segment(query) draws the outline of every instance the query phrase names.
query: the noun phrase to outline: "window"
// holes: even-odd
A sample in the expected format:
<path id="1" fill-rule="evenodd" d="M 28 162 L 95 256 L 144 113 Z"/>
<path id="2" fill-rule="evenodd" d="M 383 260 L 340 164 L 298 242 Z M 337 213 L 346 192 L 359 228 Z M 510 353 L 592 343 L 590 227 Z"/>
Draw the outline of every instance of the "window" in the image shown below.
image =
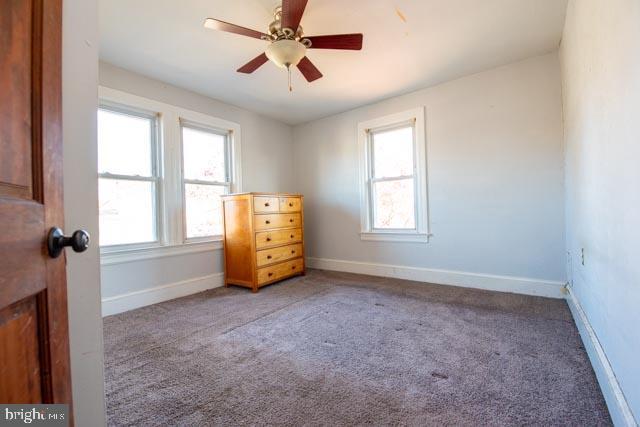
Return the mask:
<path id="1" fill-rule="evenodd" d="M 157 121 L 156 115 L 104 106 L 98 110 L 98 146 L 100 246 L 125 245 L 156 242 L 158 238 L 157 202 L 158 184 L 158 170 L 156 157 Z"/>
<path id="2" fill-rule="evenodd" d="M 208 251 L 222 248 L 221 238 L 222 230 L 221 195 L 241 191 L 240 137 L 241 130 L 238 124 L 193 111 L 100 86 L 99 92 L 101 103 L 98 113 L 99 175 L 101 264 L 106 265 L 165 256 Z"/>
<path id="3" fill-rule="evenodd" d="M 422 108 L 362 123 L 358 128 L 361 157 L 361 235 L 363 240 L 380 240 L 422 242 L 427 242 L 426 175 L 426 151 L 424 133 L 424 113 Z"/>
<path id="4" fill-rule="evenodd" d="M 373 229 L 384 229 L 415 230 L 414 175 L 414 154 L 413 145 L 414 137 L 413 132 L 414 128 L 413 124 L 405 124 L 398 128 L 370 131 L 369 141 L 370 143 L 371 163 L 369 180 L 372 203 Z"/>
<path id="5" fill-rule="evenodd" d="M 230 192 L 231 182 L 231 174 L 229 168 L 229 140 L 227 132 L 204 128 L 184 121 L 181 127 L 182 140 L 184 209 L 186 240 L 203 238 L 222 235 L 222 217 L 220 196 Z"/>

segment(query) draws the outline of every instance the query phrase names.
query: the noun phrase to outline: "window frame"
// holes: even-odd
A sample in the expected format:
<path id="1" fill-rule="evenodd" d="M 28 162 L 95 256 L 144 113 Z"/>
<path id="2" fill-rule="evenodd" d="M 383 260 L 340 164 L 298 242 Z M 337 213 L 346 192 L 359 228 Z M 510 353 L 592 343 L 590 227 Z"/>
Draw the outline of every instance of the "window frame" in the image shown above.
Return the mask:
<path id="1" fill-rule="evenodd" d="M 367 135 L 368 153 L 368 174 L 367 178 L 368 186 L 370 225 L 372 232 L 381 233 L 412 233 L 417 230 L 417 210 L 415 192 L 416 194 L 416 152 L 415 148 L 416 144 L 414 118 L 407 121 L 366 130 Z M 406 180 L 413 179 L 414 197 L 414 208 L 413 212 L 414 220 L 414 228 L 376 228 L 376 207 L 375 184 L 381 182 L 389 182 Z M 391 177 L 375 178 L 375 157 L 374 140 L 375 134 L 406 128 L 411 128 L 412 136 L 412 175 L 400 175 Z"/>
<path id="2" fill-rule="evenodd" d="M 221 187 L 225 188 L 225 194 L 231 194 L 233 187 L 233 165 L 231 153 L 231 148 L 232 130 L 221 129 L 180 118 L 180 142 L 181 174 L 182 204 L 183 226 L 183 240 L 185 243 L 198 242 L 206 242 L 218 240 L 222 240 L 222 234 L 208 236 L 188 237 L 187 228 L 186 184 L 191 184 Z M 185 178 L 184 147 L 183 129 L 186 128 L 219 135 L 224 137 L 225 175 L 225 182 L 197 180 Z"/>
<path id="3" fill-rule="evenodd" d="M 360 201 L 361 221 L 360 240 L 427 243 L 430 235 L 428 217 L 426 140 L 425 129 L 424 107 L 414 109 L 358 123 L 358 139 L 360 163 Z M 396 181 L 413 178 L 415 228 L 409 229 L 375 228 L 375 196 L 374 187 L 376 182 L 391 181 Z M 413 174 L 405 176 L 374 178 L 374 155 L 373 138 L 376 133 L 402 128 L 412 124 L 413 134 Z"/>
<path id="4" fill-rule="evenodd" d="M 151 176 L 147 177 L 139 175 L 116 174 L 108 172 L 102 172 L 98 171 L 98 180 L 103 179 L 144 182 L 151 182 L 153 185 L 153 204 L 152 219 L 154 223 L 154 240 L 144 242 L 124 243 L 108 245 L 100 245 L 100 251 L 113 252 L 149 247 L 159 246 L 162 241 L 163 217 L 161 213 L 161 207 L 163 203 L 162 192 L 163 188 L 161 153 L 159 127 L 159 114 L 150 110 L 130 106 L 106 100 L 100 100 L 97 111 L 103 110 L 127 116 L 142 118 L 150 120 L 151 130 L 150 152 L 151 172 Z"/>
<path id="5" fill-rule="evenodd" d="M 211 129 L 228 132 L 228 159 L 231 184 L 229 192 L 242 192 L 241 135 L 241 128 L 239 124 L 223 119 L 110 88 L 99 86 L 99 105 L 113 105 L 130 110 L 157 114 L 157 158 L 160 174 L 160 190 L 158 194 L 159 201 L 156 207 L 160 221 L 157 244 L 128 245 L 120 247 L 108 246 L 100 247 L 101 265 L 111 265 L 175 255 L 205 252 L 223 249 L 222 236 L 204 239 L 186 239 L 184 211 L 184 201 L 181 141 L 181 121 L 187 122 Z"/>

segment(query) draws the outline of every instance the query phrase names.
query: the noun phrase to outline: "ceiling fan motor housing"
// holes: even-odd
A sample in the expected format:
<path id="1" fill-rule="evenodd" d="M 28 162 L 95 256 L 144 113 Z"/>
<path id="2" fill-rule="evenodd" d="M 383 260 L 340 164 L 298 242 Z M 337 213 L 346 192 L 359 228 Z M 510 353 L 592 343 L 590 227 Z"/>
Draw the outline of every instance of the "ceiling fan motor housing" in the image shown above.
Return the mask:
<path id="1" fill-rule="evenodd" d="M 302 42 L 306 47 L 310 47 L 311 42 L 306 39 L 304 39 L 302 27 L 299 25 L 295 28 L 282 27 L 282 11 L 281 6 L 277 6 L 274 11 L 274 20 L 269 24 L 268 33 L 263 36 L 263 39 L 269 41 L 274 41 L 286 39 L 291 40 L 296 40 Z"/>

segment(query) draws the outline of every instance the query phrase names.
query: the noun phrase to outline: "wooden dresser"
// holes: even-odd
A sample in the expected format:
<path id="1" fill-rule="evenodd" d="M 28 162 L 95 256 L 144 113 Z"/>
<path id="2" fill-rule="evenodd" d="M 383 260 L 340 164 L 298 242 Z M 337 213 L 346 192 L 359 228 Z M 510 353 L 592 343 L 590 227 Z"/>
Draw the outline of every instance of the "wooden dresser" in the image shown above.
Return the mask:
<path id="1" fill-rule="evenodd" d="M 223 210 L 224 238 L 225 287 L 232 284 L 250 288 L 256 293 L 260 287 L 296 275 L 305 274 L 303 227 L 303 196 L 296 194 L 272 193 L 241 193 L 222 196 Z"/>

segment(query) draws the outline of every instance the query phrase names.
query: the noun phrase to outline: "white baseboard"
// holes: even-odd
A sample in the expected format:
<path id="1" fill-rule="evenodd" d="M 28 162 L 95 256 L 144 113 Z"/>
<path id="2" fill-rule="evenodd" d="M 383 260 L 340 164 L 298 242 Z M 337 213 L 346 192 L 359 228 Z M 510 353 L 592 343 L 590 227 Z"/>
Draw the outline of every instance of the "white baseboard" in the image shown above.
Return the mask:
<path id="1" fill-rule="evenodd" d="M 102 317 L 107 316 L 123 312 L 196 293 L 206 290 L 222 286 L 224 283 L 224 273 L 217 273 L 210 275 L 189 279 L 156 287 L 105 298 L 102 299 Z"/>
<path id="2" fill-rule="evenodd" d="M 564 282 L 543 280 L 508 276 L 491 275 L 454 271 L 382 264 L 360 262 L 310 257 L 312 258 L 307 258 L 307 266 L 311 268 L 395 278 L 447 285 L 521 294 L 554 298 L 564 298 Z"/>
<path id="3" fill-rule="evenodd" d="M 637 427 L 637 423 L 606 355 L 585 313 L 570 286 L 568 288 L 567 301 L 582 339 L 583 343 L 593 367 L 609 410 L 612 419 L 615 426 L 622 426 Z"/>

